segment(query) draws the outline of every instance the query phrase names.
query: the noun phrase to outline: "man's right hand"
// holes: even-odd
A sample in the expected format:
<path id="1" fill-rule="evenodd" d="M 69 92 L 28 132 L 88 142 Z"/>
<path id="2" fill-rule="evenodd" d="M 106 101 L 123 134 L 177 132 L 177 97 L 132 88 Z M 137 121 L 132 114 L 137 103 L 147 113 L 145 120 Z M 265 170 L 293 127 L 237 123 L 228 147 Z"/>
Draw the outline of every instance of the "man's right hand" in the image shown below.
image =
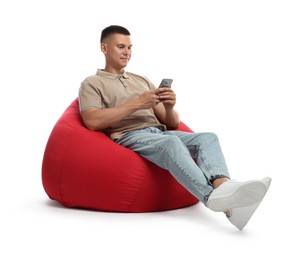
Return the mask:
<path id="1" fill-rule="evenodd" d="M 160 91 L 159 89 L 155 89 L 153 90 L 147 91 L 142 94 L 135 100 L 138 104 L 139 105 L 139 109 L 148 109 L 152 108 L 160 103 L 160 98 L 158 95 L 158 94 Z"/>

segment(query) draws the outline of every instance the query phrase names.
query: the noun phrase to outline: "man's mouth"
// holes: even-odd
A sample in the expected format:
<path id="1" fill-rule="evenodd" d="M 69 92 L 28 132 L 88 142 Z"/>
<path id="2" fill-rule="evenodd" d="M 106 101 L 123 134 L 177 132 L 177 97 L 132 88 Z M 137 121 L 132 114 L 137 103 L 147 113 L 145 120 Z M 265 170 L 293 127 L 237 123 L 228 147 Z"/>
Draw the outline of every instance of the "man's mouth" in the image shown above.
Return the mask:
<path id="1" fill-rule="evenodd" d="M 125 61 L 129 61 L 129 58 L 121 58 L 121 60 Z"/>

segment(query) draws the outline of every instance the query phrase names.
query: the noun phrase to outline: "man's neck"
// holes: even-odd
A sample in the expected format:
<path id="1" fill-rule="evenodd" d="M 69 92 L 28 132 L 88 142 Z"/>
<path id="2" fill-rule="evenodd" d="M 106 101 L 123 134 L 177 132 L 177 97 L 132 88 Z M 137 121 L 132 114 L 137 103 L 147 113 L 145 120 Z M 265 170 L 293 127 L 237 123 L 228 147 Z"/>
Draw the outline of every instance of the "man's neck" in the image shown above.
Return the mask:
<path id="1" fill-rule="evenodd" d="M 114 68 L 106 66 L 104 70 L 104 71 L 115 74 L 122 75 L 124 73 L 124 69 L 123 68 L 119 69 Z"/>

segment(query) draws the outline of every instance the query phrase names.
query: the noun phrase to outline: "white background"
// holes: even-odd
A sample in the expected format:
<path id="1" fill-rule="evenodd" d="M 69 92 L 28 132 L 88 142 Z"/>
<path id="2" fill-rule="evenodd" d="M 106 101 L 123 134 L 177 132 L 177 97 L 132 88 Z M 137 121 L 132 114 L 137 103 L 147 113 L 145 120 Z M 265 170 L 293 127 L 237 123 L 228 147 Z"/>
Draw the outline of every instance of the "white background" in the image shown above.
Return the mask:
<path id="1" fill-rule="evenodd" d="M 280 0 L 218 1 L 175 0 L 153 1 L 118 1 L 63 0 L 37 1 L 5 0 L 0 3 L 1 140 L 0 187 L 1 209 L 0 236 L 1 240 L 0 259 L 171 259 L 270 259 L 294 259 L 295 215 L 292 211 L 295 204 L 295 121 L 296 51 L 296 10 L 295 1 Z M 177 107 L 183 121 L 195 131 L 213 131 L 218 135 L 233 178 L 244 180 L 271 176 L 273 180 L 269 193 L 242 233 L 233 227 L 222 214 L 209 211 L 200 203 L 192 207 L 173 211 L 142 214 L 117 214 L 64 208 L 48 199 L 41 182 L 41 168 L 44 149 L 51 130 L 62 113 L 76 97 L 82 80 L 104 66 L 104 60 L 99 48 L 100 30 L 112 24 L 117 24 L 127 27 L 133 36 L 133 56 L 126 70 L 149 77 L 157 86 L 163 77 L 170 77 L 174 79 L 173 87 L 178 96 Z"/>

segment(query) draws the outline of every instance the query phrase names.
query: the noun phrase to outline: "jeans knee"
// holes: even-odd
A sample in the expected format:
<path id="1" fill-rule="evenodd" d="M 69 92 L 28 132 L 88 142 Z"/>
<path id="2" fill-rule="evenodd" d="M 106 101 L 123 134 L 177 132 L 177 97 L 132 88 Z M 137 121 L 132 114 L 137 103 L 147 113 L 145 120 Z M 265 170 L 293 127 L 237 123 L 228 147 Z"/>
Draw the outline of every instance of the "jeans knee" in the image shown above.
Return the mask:
<path id="1" fill-rule="evenodd" d="M 202 136 L 204 140 L 208 143 L 217 142 L 219 141 L 218 137 L 215 133 L 209 132 L 204 132 L 206 133 L 202 133 Z"/>
<path id="2" fill-rule="evenodd" d="M 165 137 L 163 141 L 164 145 L 167 147 L 177 147 L 177 149 L 180 144 L 181 143 L 180 139 L 176 136 L 173 135 L 169 135 Z"/>

